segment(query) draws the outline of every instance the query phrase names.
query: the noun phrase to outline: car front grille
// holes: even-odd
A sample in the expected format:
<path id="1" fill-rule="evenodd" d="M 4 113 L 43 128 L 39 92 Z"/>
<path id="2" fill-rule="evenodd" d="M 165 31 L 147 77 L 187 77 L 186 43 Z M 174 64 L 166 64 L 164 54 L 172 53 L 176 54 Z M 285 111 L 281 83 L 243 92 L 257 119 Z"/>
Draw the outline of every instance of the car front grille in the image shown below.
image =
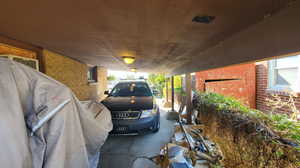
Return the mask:
<path id="1" fill-rule="evenodd" d="M 112 119 L 135 119 L 139 118 L 140 114 L 140 112 L 138 111 L 116 111 L 112 112 Z"/>

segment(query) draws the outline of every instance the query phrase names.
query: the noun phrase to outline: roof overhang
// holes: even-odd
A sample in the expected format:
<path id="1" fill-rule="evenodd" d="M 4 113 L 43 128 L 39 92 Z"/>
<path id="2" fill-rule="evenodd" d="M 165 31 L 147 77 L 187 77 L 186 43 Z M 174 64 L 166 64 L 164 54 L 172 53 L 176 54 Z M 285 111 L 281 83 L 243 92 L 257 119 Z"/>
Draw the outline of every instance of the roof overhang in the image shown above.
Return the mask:
<path id="1" fill-rule="evenodd" d="M 157 72 L 163 72 L 173 74 L 178 74 L 258 60 L 279 55 L 300 51 L 299 39 L 300 27 L 299 19 L 300 15 L 300 4 L 291 0 L 284 1 L 262 0 L 243 1 L 239 0 L 222 1 L 216 0 L 177 0 L 173 1 L 161 0 L 148 1 L 130 0 L 93 0 L 89 1 L 77 0 L 51 0 L 39 1 L 29 0 L 25 1 L 11 0 L 1 1 L 0 22 L 0 35 L 2 35 L 57 52 L 89 64 L 102 66 L 113 69 L 129 70 L 132 66 L 140 71 Z M 210 24 L 192 22 L 194 16 L 216 16 Z M 122 57 L 127 55 L 136 57 L 135 63 L 129 66 L 123 63 Z"/>

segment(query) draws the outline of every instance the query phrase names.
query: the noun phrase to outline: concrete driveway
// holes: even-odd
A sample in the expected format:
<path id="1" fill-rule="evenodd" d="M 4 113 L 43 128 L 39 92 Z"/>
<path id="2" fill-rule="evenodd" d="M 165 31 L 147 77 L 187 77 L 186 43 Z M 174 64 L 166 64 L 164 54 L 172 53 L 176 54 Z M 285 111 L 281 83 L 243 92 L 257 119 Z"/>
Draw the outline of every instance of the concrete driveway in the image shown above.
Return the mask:
<path id="1" fill-rule="evenodd" d="M 132 168 L 135 160 L 146 157 L 148 158 L 156 155 L 160 153 L 160 148 L 169 142 L 174 130 L 174 122 L 170 121 L 166 119 L 166 110 L 161 109 L 161 127 L 158 133 L 136 136 L 110 136 L 102 148 L 101 151 L 100 168 Z M 147 168 L 151 168 L 154 167 L 147 163 L 147 160 L 139 159 L 136 163 L 134 167 Z"/>

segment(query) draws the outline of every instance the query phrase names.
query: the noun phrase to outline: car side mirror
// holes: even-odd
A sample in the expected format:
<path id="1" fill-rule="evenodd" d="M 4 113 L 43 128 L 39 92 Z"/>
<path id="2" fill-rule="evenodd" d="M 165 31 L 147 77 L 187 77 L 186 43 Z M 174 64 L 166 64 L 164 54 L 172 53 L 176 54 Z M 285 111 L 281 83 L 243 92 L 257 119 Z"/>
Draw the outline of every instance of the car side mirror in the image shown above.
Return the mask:
<path id="1" fill-rule="evenodd" d="M 109 95 L 109 91 L 107 90 L 105 91 L 104 92 L 105 95 Z"/>

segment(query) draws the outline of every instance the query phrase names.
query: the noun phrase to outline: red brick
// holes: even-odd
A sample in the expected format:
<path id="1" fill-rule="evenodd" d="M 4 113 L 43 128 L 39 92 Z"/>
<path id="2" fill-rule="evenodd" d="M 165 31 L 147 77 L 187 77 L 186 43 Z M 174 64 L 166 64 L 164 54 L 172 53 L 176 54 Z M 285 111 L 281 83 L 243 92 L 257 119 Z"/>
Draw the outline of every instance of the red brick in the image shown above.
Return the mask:
<path id="1" fill-rule="evenodd" d="M 262 61 L 264 62 L 260 62 L 256 63 L 256 85 L 257 89 L 256 94 L 256 101 L 257 109 L 258 109 L 265 112 L 269 112 L 272 110 L 271 107 L 267 106 L 266 103 L 266 98 L 272 98 L 271 95 L 271 93 L 276 93 L 280 96 L 282 100 L 286 101 L 290 98 L 285 94 L 287 93 L 279 92 L 273 92 L 267 91 L 268 85 L 268 74 L 267 61 Z M 287 113 L 285 114 L 292 112 L 287 108 L 280 108 L 275 110 L 275 113 Z M 296 106 L 300 109 L 298 105 L 299 104 L 300 106 L 300 99 L 298 96 L 296 99 L 295 97 Z"/>
<path id="2" fill-rule="evenodd" d="M 256 97 L 255 94 L 256 85 L 255 79 L 256 81 L 255 74 L 255 64 L 250 64 L 237 65 L 223 68 L 219 68 L 205 71 L 201 71 L 196 73 L 196 88 L 201 91 L 211 91 L 219 93 L 227 96 L 231 96 L 236 98 L 240 100 L 245 104 L 251 106 L 249 107 L 255 108 L 256 103 L 255 102 Z M 211 82 L 205 82 L 205 80 L 218 80 L 220 79 L 240 79 L 238 80 L 219 81 Z"/>

